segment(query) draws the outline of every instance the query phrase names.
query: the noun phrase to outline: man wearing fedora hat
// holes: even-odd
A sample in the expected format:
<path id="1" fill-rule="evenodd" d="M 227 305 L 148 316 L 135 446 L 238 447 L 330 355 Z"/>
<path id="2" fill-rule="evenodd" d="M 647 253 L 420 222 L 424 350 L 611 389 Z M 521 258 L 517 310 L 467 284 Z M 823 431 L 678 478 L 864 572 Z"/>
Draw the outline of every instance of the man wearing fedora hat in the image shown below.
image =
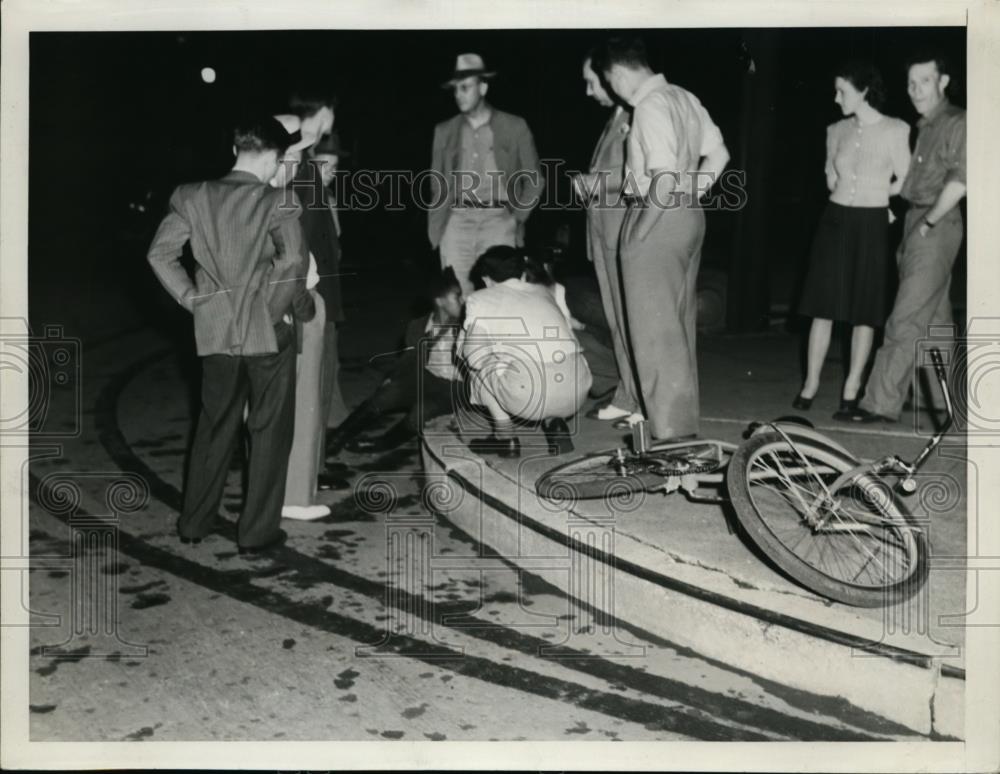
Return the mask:
<path id="1" fill-rule="evenodd" d="M 319 291 L 320 278 L 317 253 L 323 254 L 323 244 L 310 224 L 317 212 L 317 205 L 310 185 L 296 187 L 303 165 L 303 154 L 317 142 L 315 131 L 321 131 L 322 127 L 309 129 L 304 121 L 293 113 L 275 116 L 289 132 L 299 132 L 302 138 L 300 142 L 290 147 L 283 157 L 281 170 L 269 183 L 276 188 L 290 187 L 302 208 L 300 221 L 309 257 L 309 266 L 306 285 L 316 312 L 310 319 L 294 318 L 298 337 L 298 354 L 296 361 L 294 431 L 287 471 L 282 517 L 300 520 L 312 520 L 329 515 L 329 507 L 316 502 L 318 476 L 323 460 L 323 431 L 325 427 L 325 408 L 322 404 L 322 386 L 324 339 L 327 317 L 325 298 Z"/>
<path id="2" fill-rule="evenodd" d="M 468 274 L 478 256 L 494 245 L 523 246 L 525 223 L 538 202 L 544 184 L 532 135 L 523 118 L 496 109 L 485 100 L 490 80 L 496 73 L 488 70 L 479 54 L 468 53 L 459 55 L 451 78 L 441 86 L 452 91 L 460 114 L 436 125 L 432 147 L 431 177 L 432 187 L 428 220 L 428 235 L 432 247 L 440 249 L 442 268 L 452 266 L 466 295 L 473 290 Z"/>
<path id="3" fill-rule="evenodd" d="M 320 431 L 327 435 L 344 421 L 349 414 L 342 395 L 339 383 L 339 328 L 344 320 L 340 275 L 341 246 L 340 239 L 340 225 L 334 200 L 328 188 L 332 181 L 341 152 L 335 135 L 330 133 L 311 148 L 311 158 L 305 159 L 293 184 L 293 189 L 303 206 L 302 223 L 308 245 L 314 257 L 319 278 L 316 290 L 322 299 L 326 315 L 323 327 L 321 359 L 321 389 L 316 420 Z M 320 489 L 345 489 L 350 486 L 345 480 L 332 476 L 321 466 L 318 481 Z"/>
<path id="4" fill-rule="evenodd" d="M 339 267 L 341 256 L 340 225 L 334 202 L 327 188 L 331 183 L 337 162 L 343 154 L 334 127 L 337 98 L 331 91 L 318 88 L 314 84 L 295 93 L 289 99 L 290 111 L 300 118 L 303 133 L 313 136 L 313 143 L 304 150 L 303 160 L 292 186 L 303 208 L 302 223 L 308 246 L 314 257 L 320 279 L 316 290 L 324 302 L 326 317 L 324 328 L 322 362 L 321 422 L 324 428 L 333 428 L 339 425 L 349 414 L 339 388 L 338 327 L 344 320 Z M 346 488 L 346 482 L 336 481 L 324 473 L 321 477 L 321 488 Z"/>

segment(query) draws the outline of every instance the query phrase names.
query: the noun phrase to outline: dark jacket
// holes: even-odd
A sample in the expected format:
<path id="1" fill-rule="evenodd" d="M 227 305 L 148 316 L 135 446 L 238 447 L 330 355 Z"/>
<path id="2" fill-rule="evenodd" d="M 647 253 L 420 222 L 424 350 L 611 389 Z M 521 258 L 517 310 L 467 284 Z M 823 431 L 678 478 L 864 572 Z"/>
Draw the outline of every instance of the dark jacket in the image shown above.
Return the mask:
<path id="1" fill-rule="evenodd" d="M 494 139 L 494 152 L 497 166 L 507 181 L 507 197 L 516 220 L 522 226 L 539 200 L 544 184 L 533 138 L 525 119 L 491 107 L 490 125 Z M 431 169 L 441 175 L 431 175 L 431 195 L 429 201 L 432 205 L 428 214 L 428 236 L 432 247 L 438 248 L 455 198 L 453 173 L 460 163 L 462 123 L 467 120 L 461 113 L 437 125 L 434 132 Z M 443 181 L 445 190 L 439 186 Z"/>
<path id="2" fill-rule="evenodd" d="M 407 324 L 404 334 L 404 347 L 418 349 L 422 339 L 427 336 L 426 329 L 431 316 L 430 313 L 411 319 Z"/>
<path id="3" fill-rule="evenodd" d="M 301 220 L 307 246 L 315 259 L 320 279 L 316 289 L 325 302 L 327 322 L 342 322 L 344 318 L 339 274 L 341 249 L 339 238 L 333 217 L 329 193 L 323 185 L 319 169 L 306 158 L 301 165 L 292 186 L 303 210 Z"/>

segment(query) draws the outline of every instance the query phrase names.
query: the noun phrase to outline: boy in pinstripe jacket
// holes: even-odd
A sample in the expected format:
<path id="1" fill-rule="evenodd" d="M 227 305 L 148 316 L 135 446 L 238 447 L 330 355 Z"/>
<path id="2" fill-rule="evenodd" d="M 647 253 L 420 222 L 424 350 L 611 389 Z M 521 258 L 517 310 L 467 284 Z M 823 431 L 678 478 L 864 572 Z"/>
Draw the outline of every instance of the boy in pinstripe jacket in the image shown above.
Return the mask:
<path id="1" fill-rule="evenodd" d="M 282 543 L 286 535 L 279 527 L 293 429 L 296 349 L 294 327 L 282 319 L 293 308 L 298 319 L 308 320 L 313 316 L 312 301 L 304 286 L 307 262 L 299 220 L 301 209 L 291 192 L 267 185 L 280 171 L 280 159 L 302 140 L 269 116 L 237 127 L 234 136 L 235 166 L 220 180 L 180 185 L 172 194 L 169 212 L 160 225 L 146 256 L 161 283 L 182 306 L 193 313 L 196 346 L 202 365 L 202 406 L 196 429 L 178 529 L 182 543 L 196 543 L 213 531 L 226 480 L 230 456 L 243 425 L 243 407 L 249 398 L 250 413 L 246 423 L 250 438 L 249 474 L 244 510 L 238 522 L 238 543 L 242 553 L 262 550 Z M 196 263 L 194 282 L 179 260 L 185 243 L 189 243 Z"/>

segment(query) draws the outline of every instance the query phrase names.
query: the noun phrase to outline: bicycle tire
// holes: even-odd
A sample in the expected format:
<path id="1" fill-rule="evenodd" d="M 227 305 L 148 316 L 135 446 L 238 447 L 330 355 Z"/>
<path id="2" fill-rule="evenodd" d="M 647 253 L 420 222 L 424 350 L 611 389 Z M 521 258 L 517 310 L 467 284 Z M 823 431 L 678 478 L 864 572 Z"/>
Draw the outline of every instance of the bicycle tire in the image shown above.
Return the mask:
<path id="1" fill-rule="evenodd" d="M 862 473 L 832 495 L 838 498 L 851 487 L 858 487 L 866 505 L 879 510 L 877 517 L 898 528 L 908 570 L 902 578 L 885 577 L 881 583 L 859 584 L 835 577 L 801 557 L 780 538 L 761 514 L 750 487 L 750 469 L 766 451 L 805 455 L 815 475 L 819 475 L 811 466 L 812 461 L 829 466 L 838 475 L 857 466 L 857 460 L 834 446 L 827 446 L 816 440 L 799 437 L 792 439 L 796 451 L 792 451 L 787 440 L 780 433 L 770 432 L 754 436 L 734 452 L 726 476 L 726 485 L 736 516 L 748 536 L 782 572 L 806 588 L 826 598 L 856 607 L 877 607 L 898 603 L 911 597 L 925 584 L 929 569 L 927 540 L 923 530 L 915 529 L 911 514 L 892 489 L 870 474 Z M 809 528 L 800 524 L 803 531 Z"/>
<path id="2" fill-rule="evenodd" d="M 613 462 L 615 451 L 607 451 L 586 455 L 551 469 L 538 478 L 535 488 L 538 495 L 553 500 L 611 499 L 661 486 L 670 478 L 713 471 L 719 467 L 720 461 L 708 455 L 716 455 L 717 446 L 707 443 L 665 444 L 654 446 L 643 455 L 623 454 L 625 475 Z"/>
<path id="3" fill-rule="evenodd" d="M 572 501 L 590 499 L 604 499 L 615 496 L 643 491 L 663 481 L 662 477 L 650 473 L 621 476 L 608 464 L 613 452 L 605 452 L 586 455 L 548 470 L 537 479 L 535 489 L 538 495 L 547 499 L 559 501 Z"/>

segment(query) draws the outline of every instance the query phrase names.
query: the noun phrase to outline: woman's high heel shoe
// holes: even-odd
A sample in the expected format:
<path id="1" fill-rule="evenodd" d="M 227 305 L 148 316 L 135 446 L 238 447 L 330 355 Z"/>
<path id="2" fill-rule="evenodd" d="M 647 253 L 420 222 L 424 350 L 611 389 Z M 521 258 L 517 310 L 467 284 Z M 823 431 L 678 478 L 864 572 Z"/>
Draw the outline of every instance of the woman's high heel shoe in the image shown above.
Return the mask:
<path id="1" fill-rule="evenodd" d="M 838 411 L 833 414 L 833 419 L 850 419 L 858 410 L 859 398 L 851 399 L 844 399 L 842 398 L 839 405 Z"/>
<path id="2" fill-rule="evenodd" d="M 800 394 L 792 401 L 792 407 L 797 410 L 807 411 L 811 408 L 813 401 L 813 397 L 807 398 Z"/>

